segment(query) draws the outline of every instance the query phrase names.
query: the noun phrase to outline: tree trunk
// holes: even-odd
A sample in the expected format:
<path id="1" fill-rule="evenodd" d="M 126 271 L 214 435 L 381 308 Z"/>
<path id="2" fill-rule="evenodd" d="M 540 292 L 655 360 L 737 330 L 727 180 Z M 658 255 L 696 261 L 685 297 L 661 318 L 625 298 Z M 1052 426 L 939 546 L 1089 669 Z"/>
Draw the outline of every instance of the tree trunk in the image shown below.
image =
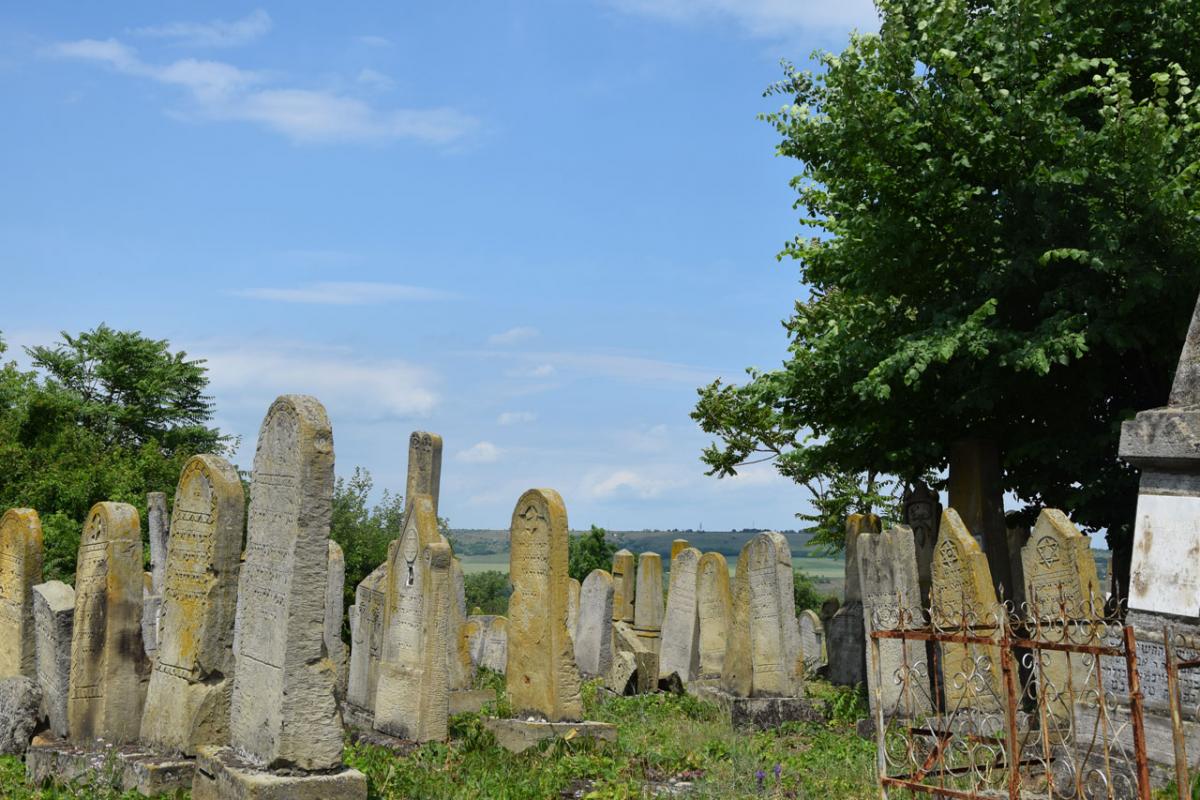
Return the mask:
<path id="1" fill-rule="evenodd" d="M 967 527 L 980 543 L 989 563 L 993 583 L 1000 599 L 1012 599 L 1015 595 L 1013 589 L 1006 523 L 1004 517 L 1000 454 L 997 444 L 992 439 L 970 438 L 953 443 L 950 451 L 948 488 L 949 506 L 957 511 Z"/>

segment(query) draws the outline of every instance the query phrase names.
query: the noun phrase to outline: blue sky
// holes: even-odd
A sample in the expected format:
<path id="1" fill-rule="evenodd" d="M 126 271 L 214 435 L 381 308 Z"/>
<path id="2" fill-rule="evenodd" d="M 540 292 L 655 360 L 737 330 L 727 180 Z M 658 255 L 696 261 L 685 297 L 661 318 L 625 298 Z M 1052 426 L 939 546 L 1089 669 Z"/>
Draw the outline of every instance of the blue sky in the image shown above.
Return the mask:
<path id="1" fill-rule="evenodd" d="M 8 3 L 0 13 L 0 84 L 6 116 L 0 128 L 0 263 L 6 294 L 0 329 L 13 350 L 100 324 L 138 329 L 208 360 L 221 429 L 243 436 L 238 465 L 249 466 L 259 421 L 274 396 L 288 392 L 314 393 L 330 410 L 340 475 L 364 465 L 382 488 L 402 489 L 409 430 L 432 429 L 446 438 L 441 507 L 455 527 L 506 527 L 516 498 L 529 486 L 553 486 L 565 496 L 572 527 L 794 527 L 806 494 L 763 465 L 731 481 L 705 477 L 697 455 L 707 440 L 688 417 L 697 387 L 717 377 L 739 380 L 745 366 L 774 367 L 786 353 L 781 321 L 802 291 L 794 265 L 776 263 L 775 253 L 798 230 L 788 182 L 797 165 L 774 156 L 775 134 L 754 116 L 779 102 L 760 97 L 783 57 L 802 62 L 814 48 L 841 48 L 850 29 L 874 27 L 871 4 L 770 0 L 619 0 L 470 4 L 241 5 Z"/>

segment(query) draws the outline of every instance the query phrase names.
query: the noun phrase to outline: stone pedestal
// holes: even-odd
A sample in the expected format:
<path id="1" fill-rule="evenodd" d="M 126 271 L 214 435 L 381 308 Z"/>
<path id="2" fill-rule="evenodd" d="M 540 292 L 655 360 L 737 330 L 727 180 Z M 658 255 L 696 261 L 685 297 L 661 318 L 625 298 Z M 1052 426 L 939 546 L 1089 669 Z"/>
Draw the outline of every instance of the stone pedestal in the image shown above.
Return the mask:
<path id="1" fill-rule="evenodd" d="M 121 791 L 135 791 L 145 796 L 157 796 L 191 788 L 196 763 L 191 759 L 164 755 L 138 745 L 80 747 L 62 739 L 48 736 L 35 736 L 25 756 L 27 783 L 37 786 L 52 783 L 67 785 L 73 782 L 105 785 Z"/>
<path id="2" fill-rule="evenodd" d="M 359 771 L 346 767 L 320 772 L 282 771 L 259 770 L 240 759 L 231 748 L 217 747 L 204 747 L 198 752 L 196 769 L 192 787 L 192 800 L 366 800 L 368 793 L 366 777 Z"/>
<path id="3" fill-rule="evenodd" d="M 806 697 L 738 697 L 711 683 L 705 682 L 694 682 L 688 686 L 688 692 L 699 699 L 715 704 L 735 728 L 749 728 L 761 730 L 772 730 L 787 722 L 799 721 L 806 722 L 825 722 L 826 718 L 824 711 Z"/>
<path id="4" fill-rule="evenodd" d="M 482 721 L 485 728 L 492 732 L 500 746 L 514 753 L 519 753 L 546 740 L 560 738 L 584 738 L 614 742 L 618 739 L 616 726 L 606 723 L 590 721 L 578 722 L 552 722 L 533 720 L 486 718 Z M 202 800 L 195 796 L 195 800 Z"/>

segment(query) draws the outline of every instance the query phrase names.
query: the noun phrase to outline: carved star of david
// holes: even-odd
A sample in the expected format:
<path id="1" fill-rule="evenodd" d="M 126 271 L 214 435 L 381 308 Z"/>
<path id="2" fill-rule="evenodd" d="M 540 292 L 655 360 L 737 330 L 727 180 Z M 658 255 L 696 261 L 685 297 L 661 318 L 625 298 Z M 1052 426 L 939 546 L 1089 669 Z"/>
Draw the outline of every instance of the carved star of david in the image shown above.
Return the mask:
<path id="1" fill-rule="evenodd" d="M 1041 540 L 1037 547 L 1037 552 L 1043 566 L 1051 566 L 1059 561 L 1059 546 L 1056 540 L 1047 536 Z"/>
<path id="2" fill-rule="evenodd" d="M 525 532 L 531 535 L 537 528 L 539 523 L 545 523 L 546 519 L 532 503 L 519 516 L 525 523 Z"/>

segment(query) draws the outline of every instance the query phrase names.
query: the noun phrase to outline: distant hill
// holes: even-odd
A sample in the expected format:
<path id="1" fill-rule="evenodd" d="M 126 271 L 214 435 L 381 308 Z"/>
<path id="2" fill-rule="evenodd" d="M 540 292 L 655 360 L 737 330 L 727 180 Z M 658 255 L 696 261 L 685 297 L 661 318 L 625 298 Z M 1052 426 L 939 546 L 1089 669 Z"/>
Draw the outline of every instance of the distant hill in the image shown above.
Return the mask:
<path id="1" fill-rule="evenodd" d="M 743 530 L 720 531 L 673 530 L 607 531 L 609 539 L 634 552 L 658 552 L 668 560 L 672 542 L 676 539 L 686 539 L 691 545 L 704 552 L 714 551 L 735 559 L 743 546 L 764 529 L 741 529 Z M 465 555 L 480 555 L 509 552 L 509 531 L 486 529 L 452 529 L 450 533 L 456 552 Z M 818 556 L 824 553 L 810 551 L 811 531 L 780 531 L 788 540 L 793 556 Z M 587 531 L 572 531 L 571 535 L 581 535 Z"/>

